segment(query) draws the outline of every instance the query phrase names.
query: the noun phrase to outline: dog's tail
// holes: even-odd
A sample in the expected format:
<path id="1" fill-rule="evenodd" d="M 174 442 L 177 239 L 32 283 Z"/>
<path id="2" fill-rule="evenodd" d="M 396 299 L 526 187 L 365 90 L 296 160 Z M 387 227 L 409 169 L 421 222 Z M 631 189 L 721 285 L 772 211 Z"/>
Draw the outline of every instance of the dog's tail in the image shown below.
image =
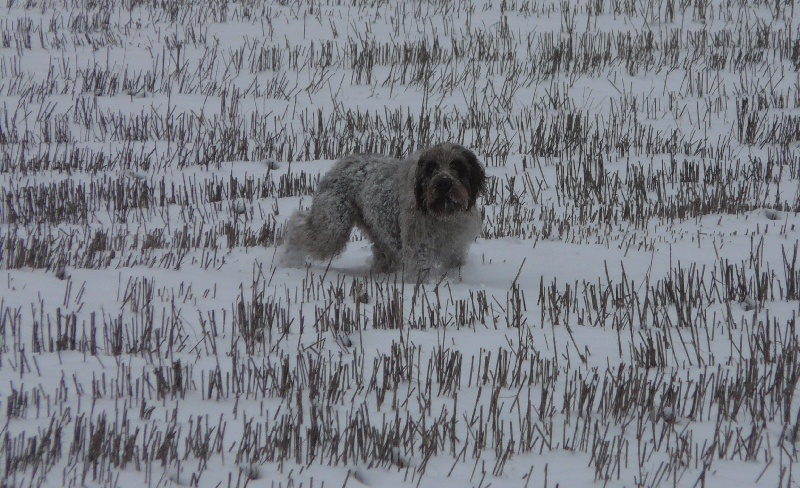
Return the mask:
<path id="1" fill-rule="evenodd" d="M 299 267 L 304 265 L 306 256 L 318 260 L 327 260 L 343 252 L 349 239 L 350 233 L 356 217 L 346 210 L 348 206 L 343 201 L 336 205 L 328 205 L 324 202 L 315 200 L 310 211 L 297 211 L 288 221 L 285 241 L 285 247 L 282 259 L 283 263 L 288 266 Z"/>

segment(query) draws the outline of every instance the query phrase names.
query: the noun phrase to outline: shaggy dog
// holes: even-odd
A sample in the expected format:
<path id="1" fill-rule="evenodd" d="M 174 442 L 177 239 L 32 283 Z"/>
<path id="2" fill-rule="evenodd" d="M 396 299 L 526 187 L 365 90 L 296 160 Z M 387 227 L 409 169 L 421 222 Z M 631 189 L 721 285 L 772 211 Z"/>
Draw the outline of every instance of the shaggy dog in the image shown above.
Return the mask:
<path id="1" fill-rule="evenodd" d="M 403 271 L 411 276 L 441 273 L 464 264 L 469 246 L 480 233 L 482 221 L 481 213 L 476 207 L 476 198 L 485 191 L 485 172 L 474 153 L 460 145 L 443 143 L 418 152 L 403 160 L 375 155 L 350 155 L 339 160 L 320 182 L 309 210 L 296 212 L 288 222 L 284 262 L 294 266 L 302 265 L 307 257 L 320 260 L 327 260 L 341 253 L 347 244 L 352 227 L 356 226 L 371 240 L 373 256 L 372 269 L 379 272 Z"/>

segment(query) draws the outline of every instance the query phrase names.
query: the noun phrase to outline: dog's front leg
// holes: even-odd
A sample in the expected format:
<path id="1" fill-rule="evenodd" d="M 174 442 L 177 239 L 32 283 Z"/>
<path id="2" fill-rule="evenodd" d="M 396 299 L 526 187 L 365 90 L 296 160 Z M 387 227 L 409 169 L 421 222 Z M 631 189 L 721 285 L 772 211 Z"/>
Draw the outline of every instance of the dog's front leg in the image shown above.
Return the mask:
<path id="1" fill-rule="evenodd" d="M 404 270 L 404 275 L 409 279 L 419 279 L 424 281 L 441 275 L 441 266 L 438 262 L 435 245 L 434 233 L 423 217 L 422 219 L 410 219 L 405 222 L 402 231 L 402 263 Z"/>

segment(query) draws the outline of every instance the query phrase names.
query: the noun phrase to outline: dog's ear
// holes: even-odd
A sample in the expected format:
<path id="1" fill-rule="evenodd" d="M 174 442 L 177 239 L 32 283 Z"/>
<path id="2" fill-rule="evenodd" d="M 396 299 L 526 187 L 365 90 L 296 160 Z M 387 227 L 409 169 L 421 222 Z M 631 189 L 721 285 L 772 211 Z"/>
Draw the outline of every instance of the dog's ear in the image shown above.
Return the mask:
<path id="1" fill-rule="evenodd" d="M 431 163 L 423 158 L 421 158 L 417 161 L 417 165 L 414 176 L 415 179 L 414 184 L 414 195 L 417 209 L 426 214 L 427 208 L 425 199 L 426 189 L 430 176 L 428 169 Z"/>
<path id="2" fill-rule="evenodd" d="M 468 177 L 469 189 L 469 208 L 472 208 L 475 204 L 478 196 L 482 195 L 487 191 L 486 182 L 486 175 L 482 165 L 475 154 L 471 151 L 467 149 L 463 149 L 464 156 L 469 166 Z"/>

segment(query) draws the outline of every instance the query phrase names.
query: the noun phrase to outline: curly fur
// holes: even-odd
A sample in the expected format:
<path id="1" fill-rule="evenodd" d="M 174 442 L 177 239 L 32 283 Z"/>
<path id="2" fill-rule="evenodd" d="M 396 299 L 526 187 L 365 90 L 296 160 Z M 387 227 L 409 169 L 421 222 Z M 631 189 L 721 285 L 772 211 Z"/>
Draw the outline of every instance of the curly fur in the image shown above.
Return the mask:
<path id="1" fill-rule="evenodd" d="M 327 260 L 341 253 L 347 244 L 352 228 L 356 225 L 372 242 L 373 259 L 372 268 L 379 272 L 390 272 L 403 269 L 410 274 L 444 271 L 464 265 L 469 246 L 480 233 L 482 220 L 475 201 L 485 190 L 485 172 L 476 156 L 466 148 L 455 144 L 443 143 L 418 152 L 403 160 L 376 155 L 350 155 L 339 160 L 320 182 L 309 210 L 296 212 L 290 219 L 287 229 L 284 260 L 288 265 L 301 265 L 307 257 L 320 260 Z"/>

